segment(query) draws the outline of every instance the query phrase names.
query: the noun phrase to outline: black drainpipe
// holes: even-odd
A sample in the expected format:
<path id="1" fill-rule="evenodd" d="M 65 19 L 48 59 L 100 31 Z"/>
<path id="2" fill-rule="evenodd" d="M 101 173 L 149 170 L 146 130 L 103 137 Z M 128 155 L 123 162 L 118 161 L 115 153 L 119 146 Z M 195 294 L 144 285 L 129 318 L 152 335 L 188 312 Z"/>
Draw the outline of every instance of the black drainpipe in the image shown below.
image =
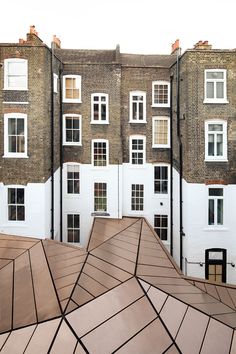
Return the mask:
<path id="1" fill-rule="evenodd" d="M 51 239 L 54 240 L 54 91 L 53 84 L 54 80 L 53 73 L 53 56 L 54 58 L 53 46 L 51 49 L 51 128 L 51 177 Z"/>
<path id="2" fill-rule="evenodd" d="M 181 138 L 180 127 L 180 77 L 179 72 L 180 68 L 180 64 L 179 53 L 177 56 L 177 134 L 179 145 L 179 209 L 180 227 L 179 231 L 180 239 L 180 268 L 182 271 L 183 267 L 183 217 L 183 191 L 182 187 L 183 167 L 182 144 Z"/>
<path id="3" fill-rule="evenodd" d="M 59 73 L 59 84 L 60 104 L 60 113 L 59 111 L 60 119 L 60 242 L 64 241 L 63 240 L 63 129 L 63 119 L 62 117 L 63 113 L 62 108 L 62 79 L 63 73 L 62 64 Z"/>
<path id="4" fill-rule="evenodd" d="M 172 123 L 173 117 L 173 106 L 172 102 L 173 94 L 173 75 L 171 75 L 170 80 L 170 252 L 173 257 L 173 121 Z"/>

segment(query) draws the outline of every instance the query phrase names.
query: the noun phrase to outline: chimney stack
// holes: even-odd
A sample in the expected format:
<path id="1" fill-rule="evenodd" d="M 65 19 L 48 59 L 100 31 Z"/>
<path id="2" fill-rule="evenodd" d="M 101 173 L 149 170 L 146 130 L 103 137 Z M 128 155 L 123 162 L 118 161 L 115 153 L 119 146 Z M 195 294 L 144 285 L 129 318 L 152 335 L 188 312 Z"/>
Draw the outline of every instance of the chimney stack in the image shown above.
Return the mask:
<path id="1" fill-rule="evenodd" d="M 59 38 L 55 35 L 53 35 L 53 39 L 51 45 L 53 49 L 60 49 L 61 47 L 61 42 Z"/>
<path id="2" fill-rule="evenodd" d="M 180 42 L 179 44 L 179 39 L 178 39 L 172 44 L 171 53 L 172 54 L 181 54 L 180 51 L 181 53 Z"/>
<path id="3" fill-rule="evenodd" d="M 210 50 L 212 49 L 212 45 L 209 44 L 208 41 L 200 41 L 202 40 L 198 41 L 194 46 L 194 49 L 206 50 Z"/>

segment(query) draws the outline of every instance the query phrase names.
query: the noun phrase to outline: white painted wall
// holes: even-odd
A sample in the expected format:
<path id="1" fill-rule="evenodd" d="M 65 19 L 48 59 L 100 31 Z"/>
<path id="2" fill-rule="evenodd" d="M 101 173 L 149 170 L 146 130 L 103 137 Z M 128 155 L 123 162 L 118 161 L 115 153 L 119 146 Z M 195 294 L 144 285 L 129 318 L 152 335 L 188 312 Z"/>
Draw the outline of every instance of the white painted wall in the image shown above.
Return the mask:
<path id="1" fill-rule="evenodd" d="M 5 185 L 0 182 L 0 232 L 2 233 L 14 235 L 35 237 L 42 238 L 50 238 L 51 236 L 50 232 L 51 228 L 51 179 L 47 179 L 46 183 L 29 183 L 26 185 Z M 8 221 L 7 190 L 9 187 L 14 187 L 16 188 L 25 187 L 25 221 Z M 55 192 L 55 229 L 57 233 L 59 229 L 59 206 L 58 201 L 59 195 Z M 55 173 L 55 189 L 59 189 L 59 168 Z"/>
<path id="2" fill-rule="evenodd" d="M 141 166 L 137 166 L 130 164 L 123 164 L 123 215 L 128 216 L 141 216 L 145 217 L 152 226 L 154 226 L 154 215 L 159 214 L 168 215 L 168 230 L 170 230 L 170 209 L 169 194 L 154 194 L 154 164 L 145 164 Z M 131 211 L 131 184 L 144 184 L 144 211 Z M 170 241 L 164 243 L 169 251 L 170 245 Z M 167 189 L 170 191 L 170 182 Z M 170 240 L 170 233 L 169 231 L 168 239 Z M 167 165 L 163 163 L 158 165 Z M 156 166 L 159 164 L 155 164 Z"/>
<path id="3" fill-rule="evenodd" d="M 179 174 L 173 167 L 173 256 L 175 260 L 178 265 L 180 264 L 180 239 L 179 235 L 180 225 L 179 200 Z"/>
<path id="4" fill-rule="evenodd" d="M 106 167 L 97 167 L 87 164 L 80 165 L 80 195 L 75 195 L 67 194 L 67 164 L 63 164 L 63 241 L 67 242 L 67 214 L 80 214 L 80 225 L 81 245 L 86 246 L 88 241 L 94 217 L 91 215 L 94 211 L 94 182 L 107 183 L 107 213 L 109 213 L 109 218 L 122 218 L 122 165 L 109 165 Z"/>
<path id="5" fill-rule="evenodd" d="M 236 219 L 234 214 L 236 209 L 236 186 L 232 185 L 224 186 L 224 226 L 214 227 L 207 226 L 208 206 L 208 187 L 222 187 L 222 185 L 215 185 L 208 186 L 201 184 L 188 183 L 183 180 L 183 227 L 185 235 L 183 239 L 183 256 L 190 262 L 205 262 L 205 250 L 209 248 L 227 248 L 227 262 L 232 262 L 236 263 L 236 243 L 235 239 Z M 205 266 L 202 267 L 198 264 L 194 264 L 188 263 L 186 271 L 187 275 L 205 278 Z M 236 283 L 236 268 L 234 268 L 230 265 L 227 265 L 227 282 Z M 175 238 L 178 239 L 178 234 L 175 233 Z"/>
<path id="6" fill-rule="evenodd" d="M 56 172 L 54 174 L 54 239 L 59 241 L 60 239 L 60 168 L 58 168 Z M 51 219 L 50 222 L 49 226 L 51 227 Z"/>

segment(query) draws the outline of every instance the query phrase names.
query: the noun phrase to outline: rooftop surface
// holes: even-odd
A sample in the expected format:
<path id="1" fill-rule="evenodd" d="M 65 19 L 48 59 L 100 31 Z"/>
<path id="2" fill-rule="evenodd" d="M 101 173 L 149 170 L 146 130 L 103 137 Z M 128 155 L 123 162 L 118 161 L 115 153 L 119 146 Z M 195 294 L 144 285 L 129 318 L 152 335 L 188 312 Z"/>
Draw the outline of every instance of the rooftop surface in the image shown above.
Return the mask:
<path id="1" fill-rule="evenodd" d="M 3 235 L 0 236 L 0 352 L 10 354 L 20 353 L 35 354 L 53 353 L 57 354 L 108 353 L 166 353 L 170 354 L 181 353 L 191 354 L 196 353 L 215 354 L 236 353 L 236 287 L 224 284 L 215 284 L 202 280 L 185 277 L 174 262 L 151 227 L 144 218 L 124 218 L 120 220 L 95 218 L 88 247 L 84 249 L 54 241 Z"/>

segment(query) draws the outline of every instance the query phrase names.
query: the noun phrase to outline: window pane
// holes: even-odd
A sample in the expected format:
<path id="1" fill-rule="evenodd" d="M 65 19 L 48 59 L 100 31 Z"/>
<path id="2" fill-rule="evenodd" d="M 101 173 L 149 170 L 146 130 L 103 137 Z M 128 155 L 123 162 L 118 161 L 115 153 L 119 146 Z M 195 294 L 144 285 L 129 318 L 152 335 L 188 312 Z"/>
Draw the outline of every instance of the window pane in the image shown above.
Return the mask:
<path id="1" fill-rule="evenodd" d="M 16 130 L 17 132 L 16 125 L 16 118 L 9 118 L 8 121 L 8 134 L 11 135 L 16 135 Z"/>
<path id="2" fill-rule="evenodd" d="M 68 242 L 73 242 L 74 238 L 73 236 L 74 234 L 73 230 L 69 229 L 67 234 L 67 238 Z"/>
<path id="3" fill-rule="evenodd" d="M 210 225 L 214 225 L 214 200 L 211 200 L 210 198 L 209 203 L 208 218 L 208 224 Z"/>
<path id="4" fill-rule="evenodd" d="M 214 79 L 212 80 L 219 79 L 217 80 L 221 79 L 220 80 L 224 79 L 224 74 L 221 70 L 221 72 L 215 71 L 216 72 L 212 71 L 208 71 L 206 75 L 207 79 Z"/>
<path id="5" fill-rule="evenodd" d="M 74 230 L 74 242 L 78 242 L 79 244 L 80 240 L 80 230 Z"/>
<path id="6" fill-rule="evenodd" d="M 74 193 L 79 194 L 80 193 L 80 189 L 79 180 L 75 180 L 74 183 Z"/>
<path id="7" fill-rule="evenodd" d="M 67 193 L 72 194 L 73 194 L 74 190 L 73 192 L 73 180 L 68 180 L 67 189 Z"/>
<path id="8" fill-rule="evenodd" d="M 223 188 L 209 188 L 209 196 L 223 196 Z"/>
<path id="9" fill-rule="evenodd" d="M 73 228 L 73 216 L 74 215 L 70 214 L 68 215 L 67 216 L 67 227 L 69 228 Z"/>
<path id="10" fill-rule="evenodd" d="M 214 83 L 212 82 L 207 82 L 207 98 L 214 98 Z"/>
<path id="11" fill-rule="evenodd" d="M 9 136 L 8 141 L 8 146 L 9 152 L 17 152 L 17 141 L 16 136 Z"/>
<path id="12" fill-rule="evenodd" d="M 74 217 L 74 228 L 79 228 L 80 226 L 80 216 L 77 214 L 75 214 Z"/>
<path id="13" fill-rule="evenodd" d="M 16 204 L 16 189 L 12 188 L 8 188 L 8 204 Z"/>
<path id="14" fill-rule="evenodd" d="M 11 220 L 9 221 L 14 220 L 12 221 L 16 220 L 16 206 L 11 206 L 13 205 L 9 206 L 8 207 L 8 220 Z"/>
<path id="15" fill-rule="evenodd" d="M 17 135 L 24 135 L 24 119 L 20 118 L 18 118 L 17 121 Z"/>
<path id="16" fill-rule="evenodd" d="M 24 189 L 20 188 L 20 190 L 18 187 L 17 192 L 17 204 L 24 204 Z"/>
<path id="17" fill-rule="evenodd" d="M 216 85 L 216 98 L 224 98 L 224 83 L 222 82 L 217 82 Z"/>
<path id="18" fill-rule="evenodd" d="M 223 131 L 223 124 L 208 124 L 208 130 L 211 131 Z"/>
<path id="19" fill-rule="evenodd" d="M 21 221 L 25 220 L 25 207 L 23 206 L 17 206 L 17 220 Z"/>
<path id="20" fill-rule="evenodd" d="M 72 130 L 66 130 L 66 142 L 72 142 Z"/>
<path id="21" fill-rule="evenodd" d="M 223 156 L 223 135 L 221 134 L 217 134 L 217 156 Z"/>
<path id="22" fill-rule="evenodd" d="M 223 225 L 223 199 L 218 199 L 217 202 L 217 224 L 219 225 Z"/>
<path id="23" fill-rule="evenodd" d="M 66 129 L 72 129 L 72 118 L 67 117 L 66 120 Z"/>

